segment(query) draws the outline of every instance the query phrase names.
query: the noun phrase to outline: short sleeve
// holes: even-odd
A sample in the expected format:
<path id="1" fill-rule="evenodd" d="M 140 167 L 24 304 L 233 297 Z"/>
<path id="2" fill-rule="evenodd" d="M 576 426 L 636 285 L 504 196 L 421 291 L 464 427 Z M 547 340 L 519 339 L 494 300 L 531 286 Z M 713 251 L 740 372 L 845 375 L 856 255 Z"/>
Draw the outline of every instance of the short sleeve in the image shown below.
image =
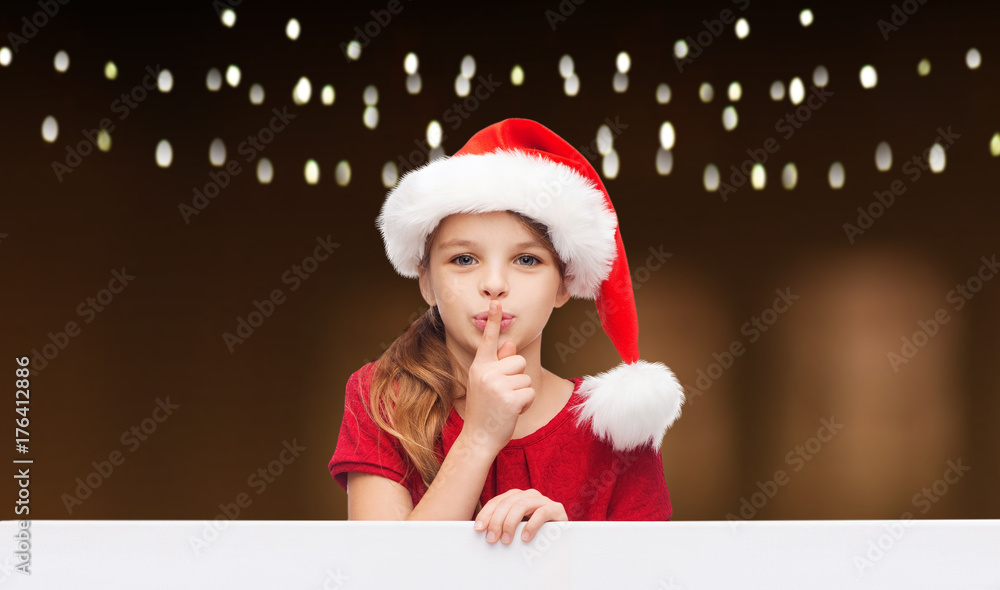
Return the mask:
<path id="1" fill-rule="evenodd" d="M 607 521 L 669 521 L 673 513 L 664 473 L 660 448 L 646 447 L 625 454 L 624 461 L 626 465 L 617 478 L 613 489 L 608 507 Z"/>
<path id="2" fill-rule="evenodd" d="M 380 428 L 368 414 L 366 407 L 369 401 L 370 372 L 364 367 L 351 375 L 347 383 L 345 397 L 345 409 L 334 453 L 329 464 L 329 471 L 336 482 L 347 491 L 347 472 L 361 472 L 383 476 L 405 486 L 406 465 L 401 455 L 401 449 L 394 437 Z"/>

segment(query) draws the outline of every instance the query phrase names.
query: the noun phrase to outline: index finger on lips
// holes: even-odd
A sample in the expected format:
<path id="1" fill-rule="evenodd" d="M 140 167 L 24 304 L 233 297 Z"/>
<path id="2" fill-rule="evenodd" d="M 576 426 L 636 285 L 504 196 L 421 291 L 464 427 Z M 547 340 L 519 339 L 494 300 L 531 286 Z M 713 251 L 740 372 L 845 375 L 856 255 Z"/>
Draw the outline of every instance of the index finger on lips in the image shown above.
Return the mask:
<path id="1" fill-rule="evenodd" d="M 498 350 L 498 343 L 502 314 L 500 302 L 495 300 L 490 303 L 490 309 L 480 345 L 475 358 L 495 361 L 498 360 L 497 354 Z"/>

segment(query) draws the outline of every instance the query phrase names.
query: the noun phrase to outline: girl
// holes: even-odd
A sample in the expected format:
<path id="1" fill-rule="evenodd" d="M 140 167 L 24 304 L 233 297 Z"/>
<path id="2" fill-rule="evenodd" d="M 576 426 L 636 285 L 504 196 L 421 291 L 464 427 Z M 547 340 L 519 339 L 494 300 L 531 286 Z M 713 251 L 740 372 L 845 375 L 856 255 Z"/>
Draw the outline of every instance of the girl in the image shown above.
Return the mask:
<path id="1" fill-rule="evenodd" d="M 685 394 L 667 366 L 639 360 L 637 320 L 629 270 L 615 212 L 605 187 L 589 162 L 563 139 L 535 121 L 510 118 L 479 131 L 452 157 L 435 160 L 403 176 L 387 197 L 377 221 L 390 260 L 400 275 L 416 279 L 429 309 L 377 359 L 354 372 L 347 382 L 344 418 L 329 469 L 335 480 L 348 492 L 348 519 L 411 520 L 475 520 L 475 530 L 486 532 L 487 542 L 511 544 L 517 525 L 528 517 L 521 540 L 530 540 L 544 522 L 576 520 L 669 520 L 672 512 L 659 449 L 664 433 L 679 415 Z M 564 379 L 541 367 L 541 334 L 553 309 L 561 306 L 571 297 L 595 299 L 602 326 L 623 359 L 622 365 L 595 376 Z"/>

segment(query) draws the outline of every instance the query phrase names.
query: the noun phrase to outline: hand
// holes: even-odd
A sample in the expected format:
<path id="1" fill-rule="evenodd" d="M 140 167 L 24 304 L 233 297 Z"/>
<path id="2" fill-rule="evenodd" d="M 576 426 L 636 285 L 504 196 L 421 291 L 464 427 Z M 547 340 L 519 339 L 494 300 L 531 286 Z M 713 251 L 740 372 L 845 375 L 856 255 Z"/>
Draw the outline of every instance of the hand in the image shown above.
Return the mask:
<path id="1" fill-rule="evenodd" d="M 485 504 L 476 518 L 474 527 L 476 531 L 487 530 L 487 541 L 494 544 L 498 538 L 505 544 L 511 544 L 518 525 L 524 517 L 531 515 L 522 532 L 522 541 L 530 541 L 543 523 L 551 521 L 568 521 L 568 517 L 563 505 L 544 496 L 538 490 L 532 489 L 525 490 L 513 489 L 493 498 Z"/>
<path id="2" fill-rule="evenodd" d="M 498 347 L 502 309 L 499 301 L 491 302 L 489 315 L 478 350 L 469 370 L 465 425 L 472 439 L 485 445 L 489 451 L 498 453 L 511 440 L 519 415 L 524 413 L 534 400 L 535 395 L 530 376 L 524 373 L 526 366 L 526 358 L 516 354 L 516 345 L 510 340 Z"/>

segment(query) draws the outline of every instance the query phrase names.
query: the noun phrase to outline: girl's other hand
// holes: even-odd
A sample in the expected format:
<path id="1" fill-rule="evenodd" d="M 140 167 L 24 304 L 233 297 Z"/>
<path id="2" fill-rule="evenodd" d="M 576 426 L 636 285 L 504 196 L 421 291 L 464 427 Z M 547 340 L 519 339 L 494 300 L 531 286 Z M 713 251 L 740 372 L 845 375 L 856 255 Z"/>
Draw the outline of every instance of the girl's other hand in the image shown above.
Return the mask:
<path id="1" fill-rule="evenodd" d="M 530 376 L 525 373 L 527 362 L 523 356 L 517 355 L 515 342 L 509 340 L 498 347 L 502 310 L 500 301 L 493 301 L 490 306 L 490 311 L 477 354 L 469 369 L 468 386 L 466 397 L 466 415 L 463 433 L 486 448 L 495 456 L 511 439 L 519 417 L 533 402 L 535 395 Z"/>
<path id="2" fill-rule="evenodd" d="M 513 489 L 493 498 L 483 506 L 476 519 L 474 527 L 476 531 L 486 530 L 488 542 L 494 543 L 498 540 L 505 544 L 512 544 L 517 525 L 527 516 L 531 515 L 522 532 L 521 541 L 530 541 L 543 523 L 551 521 L 568 521 L 568 516 L 563 505 L 544 496 L 538 490 L 532 489 L 525 490 Z"/>

